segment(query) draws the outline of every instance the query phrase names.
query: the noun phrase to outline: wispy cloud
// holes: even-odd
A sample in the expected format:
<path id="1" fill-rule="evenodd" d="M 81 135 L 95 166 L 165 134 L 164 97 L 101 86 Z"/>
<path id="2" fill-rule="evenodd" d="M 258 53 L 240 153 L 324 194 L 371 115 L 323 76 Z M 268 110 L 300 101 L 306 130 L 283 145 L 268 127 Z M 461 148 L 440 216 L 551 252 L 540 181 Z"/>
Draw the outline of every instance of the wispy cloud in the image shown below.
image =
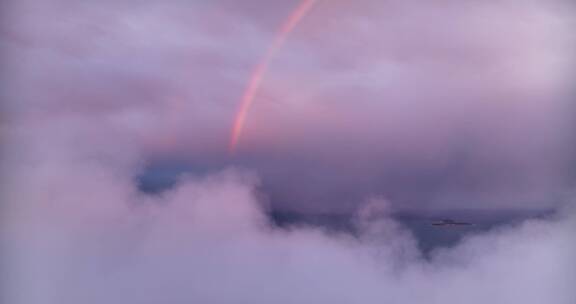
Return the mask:
<path id="1" fill-rule="evenodd" d="M 479 4 L 460 1 L 322 1 L 301 24 L 273 63 L 251 113 L 236 159 L 225 159 L 232 119 L 251 69 L 261 56 L 278 25 L 295 3 L 287 1 L 99 1 L 20 1 L 3 3 L 0 49 L 3 59 L 2 80 L 1 227 L 2 273 L 3 297 L 11 304 L 124 303 L 299 303 L 303 302 L 356 303 L 482 303 L 573 304 L 573 211 L 559 211 L 559 218 L 529 221 L 470 237 L 455 248 L 435 252 L 430 259 L 422 259 L 410 232 L 389 217 L 365 218 L 360 236 L 329 234 L 315 228 L 280 230 L 270 225 L 264 211 L 269 207 L 301 211 L 353 212 L 371 196 L 390 198 L 389 208 L 435 209 L 448 208 L 557 208 L 558 197 L 570 192 L 573 140 L 569 75 L 573 56 L 572 7 L 561 1 L 485 1 Z M 221 168 L 231 165 L 250 168 L 249 173 L 230 168 L 201 178 L 192 173 L 173 189 L 155 198 L 137 192 L 135 178 L 149 162 L 170 160 Z"/>

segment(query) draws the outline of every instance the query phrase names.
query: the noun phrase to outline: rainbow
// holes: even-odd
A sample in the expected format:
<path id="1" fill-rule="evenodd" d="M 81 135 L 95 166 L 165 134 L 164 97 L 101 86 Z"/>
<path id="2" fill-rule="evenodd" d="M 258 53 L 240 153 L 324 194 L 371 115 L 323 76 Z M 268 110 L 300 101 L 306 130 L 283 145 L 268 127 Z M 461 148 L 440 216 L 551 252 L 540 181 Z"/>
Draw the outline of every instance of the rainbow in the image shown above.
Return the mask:
<path id="1" fill-rule="evenodd" d="M 263 78 L 276 54 L 281 48 L 290 34 L 299 23 L 308 13 L 318 0 L 302 0 L 299 4 L 288 17 L 282 25 L 268 49 L 261 60 L 255 67 L 251 74 L 250 78 L 241 98 L 240 104 L 235 116 L 229 144 L 229 151 L 230 155 L 235 154 L 238 145 L 242 134 L 248 113 L 254 101 L 255 96 L 262 82 Z"/>

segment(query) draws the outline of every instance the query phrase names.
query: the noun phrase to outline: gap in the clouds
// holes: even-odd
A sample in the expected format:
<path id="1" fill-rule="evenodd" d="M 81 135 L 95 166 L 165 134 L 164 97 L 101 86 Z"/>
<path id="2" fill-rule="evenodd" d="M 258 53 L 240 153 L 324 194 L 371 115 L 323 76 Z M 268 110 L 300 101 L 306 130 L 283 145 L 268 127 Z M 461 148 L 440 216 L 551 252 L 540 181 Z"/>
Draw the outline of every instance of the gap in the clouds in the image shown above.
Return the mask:
<path id="1" fill-rule="evenodd" d="M 390 215 L 392 219 L 411 232 L 416 239 L 419 249 L 426 258 L 436 249 L 453 247 L 459 244 L 465 237 L 486 232 L 499 227 L 516 225 L 529 219 L 546 218 L 555 213 L 551 210 L 533 210 L 529 211 L 507 210 L 457 210 L 453 209 L 423 212 L 409 211 L 397 212 Z M 358 231 L 355 222 L 357 218 L 351 214 L 311 214 L 273 210 L 268 214 L 272 220 L 278 227 L 285 228 L 304 226 L 321 227 L 332 231 L 348 233 L 355 235 Z M 436 227 L 432 223 L 443 219 L 456 219 L 460 221 L 474 223 L 470 226 L 458 226 Z"/>
<path id="2" fill-rule="evenodd" d="M 147 166 L 134 178 L 139 191 L 145 194 L 152 195 L 157 195 L 174 188 L 182 177 L 186 175 L 203 176 L 215 172 L 214 166 L 207 164 L 196 164 L 194 165 L 170 162 L 165 162 Z"/>
<path id="3" fill-rule="evenodd" d="M 428 257 L 436 249 L 453 247 L 460 243 L 465 237 L 486 232 L 499 227 L 517 224 L 529 219 L 548 217 L 553 214 L 554 210 L 518 210 L 514 209 L 498 210 L 485 210 L 475 209 L 458 210 L 454 209 L 444 210 L 406 211 L 394 212 L 390 215 L 392 219 L 411 232 L 415 238 L 423 256 Z M 298 227 L 309 227 L 318 228 L 329 232 L 342 233 L 353 235 L 358 235 L 357 216 L 353 213 L 320 213 L 279 209 L 275 207 L 274 200 L 281 199 L 266 191 L 266 187 L 261 187 L 257 190 L 262 193 L 270 202 L 271 209 L 265 211 L 271 224 L 280 229 L 290 229 Z M 147 166 L 135 179 L 139 191 L 147 195 L 159 195 L 174 188 L 184 175 L 207 176 L 217 171 L 213 166 L 201 165 L 187 165 L 172 163 L 165 163 Z M 451 227 L 436 227 L 430 224 L 441 219 L 453 219 L 473 223 L 473 226 Z"/>
<path id="4" fill-rule="evenodd" d="M 193 171 L 192 168 L 179 165 L 170 165 L 166 166 L 148 166 L 142 173 L 135 177 L 138 190 L 143 193 L 151 195 L 159 194 L 169 190 L 175 187 L 180 177 L 185 173 Z"/>

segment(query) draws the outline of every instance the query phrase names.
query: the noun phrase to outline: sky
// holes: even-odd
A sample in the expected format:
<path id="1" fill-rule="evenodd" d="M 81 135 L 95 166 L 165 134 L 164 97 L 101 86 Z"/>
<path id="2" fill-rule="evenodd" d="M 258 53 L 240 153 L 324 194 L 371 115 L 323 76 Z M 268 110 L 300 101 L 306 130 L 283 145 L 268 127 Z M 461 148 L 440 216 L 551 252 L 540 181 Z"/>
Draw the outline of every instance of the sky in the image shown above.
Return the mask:
<path id="1" fill-rule="evenodd" d="M 298 24 L 271 61 L 249 111 L 235 156 L 227 154 L 233 122 L 253 69 L 262 60 L 278 29 L 297 4 L 297 1 L 233 1 L 8 1 L 2 28 L 2 47 L 5 60 L 3 113 L 6 121 L 28 120 L 41 129 L 52 120 L 85 119 L 101 137 L 114 137 L 103 121 L 107 121 L 133 142 L 143 161 L 155 167 L 166 165 L 221 169 L 231 164 L 256 170 L 261 175 L 277 209 L 327 213 L 353 212 L 367 195 L 384 195 L 400 209 L 548 209 L 559 194 L 572 186 L 574 161 L 572 61 L 573 47 L 573 7 L 563 0 L 505 1 L 347 1 L 341 0 L 319 1 Z"/>
<path id="2" fill-rule="evenodd" d="M 302 19 L 275 54 L 254 99 L 235 154 L 228 154 L 232 126 L 252 71 L 264 57 L 280 26 L 299 1 L 231 0 L 143 1 L 4 0 L 0 22 L 0 140 L 0 188 L 1 198 L 0 251 L 8 265 L 0 276 L 8 304 L 129 303 L 267 303 L 414 303 L 429 302 L 571 304 L 576 297 L 569 288 L 575 245 L 569 236 L 574 224 L 574 92 L 573 88 L 574 8 L 570 1 L 558 0 L 387 0 L 319 0 Z M 453 248 L 434 251 L 429 259 L 423 259 L 409 230 L 391 216 L 394 211 L 488 210 L 495 211 L 551 210 L 556 214 L 549 219 L 531 219 L 469 236 Z M 269 209 L 310 214 L 344 214 L 358 218 L 359 235 L 335 234 L 320 227 L 277 228 L 265 216 Z M 159 175 L 167 168 L 185 168 L 174 187 L 159 195 L 148 195 L 138 190 L 138 177 Z M 383 213 L 364 217 L 375 203 Z"/>

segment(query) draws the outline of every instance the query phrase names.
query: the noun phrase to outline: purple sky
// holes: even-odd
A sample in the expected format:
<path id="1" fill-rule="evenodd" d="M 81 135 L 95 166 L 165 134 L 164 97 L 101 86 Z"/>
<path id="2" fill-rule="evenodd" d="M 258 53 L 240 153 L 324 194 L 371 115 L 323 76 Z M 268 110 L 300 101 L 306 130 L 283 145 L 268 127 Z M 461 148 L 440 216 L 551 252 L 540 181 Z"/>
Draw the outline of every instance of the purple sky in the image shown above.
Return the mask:
<path id="1" fill-rule="evenodd" d="M 553 197 L 565 192 L 573 177 L 572 64 L 573 47 L 572 8 L 564 1 L 346 1 L 342 0 L 320 1 L 299 25 L 274 60 L 251 109 L 237 156 L 231 160 L 224 156 L 235 112 L 252 68 L 259 62 L 279 26 L 297 1 L 235 1 L 107 1 L 89 2 L 67 1 L 14 1 L 7 3 L 1 45 L 6 60 L 3 75 L 5 121 L 25 121 L 38 128 L 79 119 L 103 140 L 113 140 L 117 128 L 125 133 L 143 159 L 169 161 L 195 165 L 215 164 L 216 169 L 232 162 L 258 171 L 273 193 L 283 193 L 275 199 L 281 208 L 327 212 L 356 209 L 357 201 L 374 194 L 389 197 L 399 208 L 550 208 Z"/>
<path id="2" fill-rule="evenodd" d="M 252 107 L 235 161 L 259 172 L 276 193 L 290 193 L 278 198 L 283 208 L 329 211 L 353 210 L 357 200 L 368 195 L 386 195 L 401 208 L 546 208 L 572 179 L 574 138 L 572 116 L 572 8 L 562 1 L 356 1 L 332 0 L 318 3 L 296 29 L 273 62 Z M 100 136 L 113 137 L 104 120 L 126 133 L 145 159 L 171 160 L 194 165 L 212 162 L 218 167 L 231 162 L 224 155 L 235 113 L 252 68 L 260 60 L 280 24 L 297 2 L 293 1 L 248 1 L 135 2 L 125 1 L 13 1 L 6 4 L 6 16 L 2 30 L 2 52 L 7 59 L 3 75 L 5 120 L 30 120 L 36 126 L 78 118 L 90 123 Z"/>
<path id="3" fill-rule="evenodd" d="M 4 0 L 0 22 L 1 85 L 0 150 L 0 265 L 0 302 L 10 304 L 359 303 L 574 304 L 574 202 L 575 134 L 573 69 L 575 8 L 566 0 L 322 0 L 295 30 L 273 62 L 251 110 L 238 152 L 232 159 L 226 155 L 233 119 L 252 68 L 260 61 L 277 28 L 298 2 L 263 0 L 132 1 Z M 467 236 L 458 246 L 436 250 L 424 260 L 410 231 L 388 215 L 399 208 L 420 211 L 455 209 L 523 210 L 560 207 L 553 218 L 528 220 Z M 358 214 L 359 235 L 333 235 L 316 226 L 283 230 L 267 223 L 263 202 L 281 210 Z M 193 168 L 174 188 L 156 197 L 138 191 L 135 178 L 149 167 L 167 165 Z"/>

